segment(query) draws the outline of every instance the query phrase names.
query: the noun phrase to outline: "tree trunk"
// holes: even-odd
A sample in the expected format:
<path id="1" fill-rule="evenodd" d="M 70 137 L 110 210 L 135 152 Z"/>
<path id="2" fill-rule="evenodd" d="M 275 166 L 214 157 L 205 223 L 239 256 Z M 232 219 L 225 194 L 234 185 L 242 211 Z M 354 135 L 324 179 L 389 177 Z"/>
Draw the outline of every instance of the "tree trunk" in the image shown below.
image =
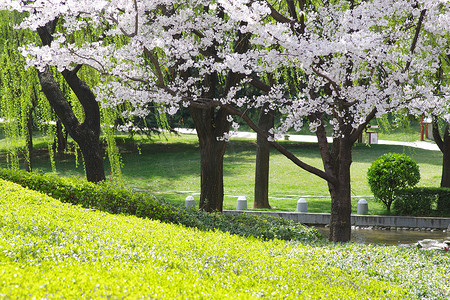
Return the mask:
<path id="1" fill-rule="evenodd" d="M 78 136 L 76 140 L 79 146 L 83 156 L 85 166 L 86 174 L 87 181 L 96 183 L 105 180 L 105 174 L 102 153 L 101 145 L 99 141 L 99 137 L 91 132 L 85 135 Z M 89 129 L 83 131 L 85 132 L 89 132 Z"/>
<path id="2" fill-rule="evenodd" d="M 34 109 L 34 103 L 33 105 L 30 109 L 28 114 L 27 127 L 27 142 L 26 140 L 27 148 L 27 154 L 25 157 L 25 170 L 28 172 L 32 172 L 32 167 L 33 147 L 33 141 L 32 132 L 33 126 L 32 113 Z"/>
<path id="3" fill-rule="evenodd" d="M 226 118 L 227 114 L 220 108 L 216 113 L 214 108 L 205 109 L 192 107 L 188 107 L 195 124 L 199 141 L 201 160 L 201 191 L 199 208 L 209 212 L 222 211 L 223 207 L 223 197 L 224 193 L 223 180 L 223 159 L 226 147 L 226 142 L 217 139 L 229 130 L 230 125 Z"/>
<path id="4" fill-rule="evenodd" d="M 441 187 L 450 188 L 450 139 L 449 124 L 446 124 L 442 137 L 439 130 L 439 124 L 437 118 L 434 117 L 432 127 L 433 125 L 433 137 L 435 141 L 443 155 L 442 172 L 441 183 Z"/>
<path id="5" fill-rule="evenodd" d="M 442 170 L 441 187 L 443 187 L 450 188 L 450 139 L 447 139 L 444 144 L 443 158 Z"/>
<path id="6" fill-rule="evenodd" d="M 388 203 L 386 203 L 387 214 L 390 215 L 391 210 L 391 206 L 393 202 L 393 200 L 389 200 Z"/>
<path id="7" fill-rule="evenodd" d="M 351 197 L 350 174 L 350 168 L 352 161 L 352 144 L 347 143 L 346 139 L 341 139 L 339 143 L 339 154 L 336 158 L 334 166 L 334 172 L 336 175 L 337 182 L 334 184 L 330 182 L 328 184 L 331 197 L 331 209 L 330 232 L 329 240 L 333 242 L 346 242 L 350 241 L 351 235 Z"/>
<path id="8" fill-rule="evenodd" d="M 256 165 L 255 174 L 254 207 L 255 208 L 271 208 L 268 197 L 269 183 L 269 172 L 270 150 L 270 144 L 268 140 L 264 135 L 258 134 L 257 137 Z M 272 128 L 274 124 L 273 110 L 265 114 L 266 104 L 261 110 L 258 123 L 258 127 L 267 132 Z"/>
<path id="9" fill-rule="evenodd" d="M 100 111 L 99 106 L 92 91 L 87 84 L 78 77 L 77 73 L 83 65 L 78 65 L 71 71 L 65 70 L 61 73 L 68 84 L 77 97 L 83 107 L 85 118 L 83 123 L 80 123 L 74 113 L 71 106 L 66 99 L 52 75 L 48 66 L 42 71 L 38 71 L 38 76 L 41 84 L 42 90 L 53 109 L 69 134 L 79 144 L 84 160 L 87 180 L 94 183 L 106 180 L 104 169 L 102 154 L 100 144 Z M 38 29 L 36 29 L 44 45 L 50 45 L 52 41 L 51 33 L 55 30 L 57 19 Z"/>
<path id="10" fill-rule="evenodd" d="M 62 124 L 63 123 L 59 120 L 57 120 L 56 127 L 56 140 L 55 138 L 53 149 L 58 153 L 63 153 L 67 146 L 67 135 L 64 131 Z"/>

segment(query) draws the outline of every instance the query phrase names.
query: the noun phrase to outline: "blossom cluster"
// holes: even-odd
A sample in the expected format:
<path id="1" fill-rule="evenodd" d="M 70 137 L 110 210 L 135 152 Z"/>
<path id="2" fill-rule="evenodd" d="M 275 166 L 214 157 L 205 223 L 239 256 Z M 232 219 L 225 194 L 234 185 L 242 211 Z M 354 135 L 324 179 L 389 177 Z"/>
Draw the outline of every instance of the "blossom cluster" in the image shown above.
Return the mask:
<path id="1" fill-rule="evenodd" d="M 34 30 L 56 19 L 61 21 L 50 46 L 30 45 L 22 50 L 30 65 L 41 69 L 48 65 L 56 66 L 60 70 L 71 69 L 80 64 L 92 66 L 104 77 L 103 83 L 96 88 L 97 97 L 104 107 L 129 103 L 132 111 L 127 115 L 142 116 L 148 114 L 150 104 L 155 103 L 173 115 L 180 106 L 187 106 L 194 102 L 213 101 L 221 105 L 255 108 L 268 104 L 283 115 L 282 125 L 277 132 L 284 132 L 292 128 L 299 130 L 308 116 L 318 113 L 327 115 L 335 136 L 340 136 L 343 125 L 361 126 L 373 112 L 377 117 L 405 107 L 415 114 L 431 114 L 443 117 L 449 117 L 450 90 L 448 77 L 450 50 L 450 2 L 446 0 L 390 0 L 368 1 L 352 4 L 347 1 L 336 1 L 331 4 L 310 4 L 290 10 L 280 1 L 216 0 L 158 0 L 154 1 L 132 0 L 85 1 L 66 0 L 36 1 L 0 0 L 0 9 L 17 10 L 29 13 L 20 27 Z M 203 84 L 206 76 L 215 75 L 223 82 L 213 98 L 208 98 L 210 86 Z M 247 96 L 243 90 L 256 78 L 267 88 L 259 93 Z M 95 38 L 72 38 L 89 29 Z M 226 88 L 230 74 L 239 74 L 237 82 Z M 318 119 L 309 123 L 310 130 L 315 130 L 323 122 Z"/>

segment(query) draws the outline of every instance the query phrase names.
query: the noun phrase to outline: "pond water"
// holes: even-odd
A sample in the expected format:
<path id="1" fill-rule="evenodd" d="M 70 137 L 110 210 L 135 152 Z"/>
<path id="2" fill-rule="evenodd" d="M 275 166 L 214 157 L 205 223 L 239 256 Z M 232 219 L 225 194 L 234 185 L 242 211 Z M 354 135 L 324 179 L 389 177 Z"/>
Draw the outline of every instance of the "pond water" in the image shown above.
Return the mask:
<path id="1" fill-rule="evenodd" d="M 352 230 L 351 241 L 360 243 L 369 244 L 382 244 L 389 245 L 410 244 L 414 244 L 420 240 L 427 239 L 446 240 L 450 240 L 450 232 L 436 231 L 433 232 L 429 231 L 420 231 L 398 230 L 381 230 L 361 229 Z M 323 227 L 316 227 L 324 236 L 329 237 L 329 228 Z"/>

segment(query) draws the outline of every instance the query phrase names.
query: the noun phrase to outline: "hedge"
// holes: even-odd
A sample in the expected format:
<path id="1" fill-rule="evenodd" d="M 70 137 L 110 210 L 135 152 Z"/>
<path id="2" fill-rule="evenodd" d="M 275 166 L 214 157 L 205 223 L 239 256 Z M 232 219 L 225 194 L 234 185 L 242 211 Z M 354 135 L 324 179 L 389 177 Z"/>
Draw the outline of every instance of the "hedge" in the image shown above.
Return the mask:
<path id="1" fill-rule="evenodd" d="M 181 224 L 188 227 L 192 227 L 204 230 L 218 230 L 244 236 L 251 236 L 264 239 L 273 239 L 294 240 L 308 242 L 314 242 L 324 240 L 317 230 L 283 218 L 263 217 L 243 214 L 234 216 L 217 213 L 212 214 L 201 211 L 174 206 L 147 194 L 132 191 L 125 188 L 120 188 L 110 183 L 93 184 L 81 179 L 57 177 L 52 175 L 4 169 L 0 168 L 0 178 L 14 182 L 33 190 L 46 194 L 63 202 L 79 205 L 85 208 L 92 208 L 114 214 L 124 214 L 157 220 L 168 223 Z"/>
<path id="2" fill-rule="evenodd" d="M 394 203 L 394 213 L 401 215 L 426 216 L 450 216 L 450 188 L 417 187 L 413 188 L 403 189 L 396 192 L 396 200 Z"/>

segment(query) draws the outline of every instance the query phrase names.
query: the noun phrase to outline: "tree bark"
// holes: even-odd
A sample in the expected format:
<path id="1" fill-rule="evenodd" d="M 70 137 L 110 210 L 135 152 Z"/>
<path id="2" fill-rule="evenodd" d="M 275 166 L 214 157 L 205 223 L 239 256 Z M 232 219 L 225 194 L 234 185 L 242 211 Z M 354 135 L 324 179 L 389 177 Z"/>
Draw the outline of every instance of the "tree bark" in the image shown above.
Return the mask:
<path id="1" fill-rule="evenodd" d="M 62 124 L 63 123 L 59 120 L 57 120 L 56 125 L 56 136 L 53 147 L 54 151 L 55 151 L 58 153 L 63 153 L 67 146 L 67 135 L 64 131 Z"/>
<path id="2" fill-rule="evenodd" d="M 441 187 L 450 188 L 450 141 L 448 138 L 445 144 L 445 150 L 443 153 L 443 161 L 442 170 Z"/>
<path id="3" fill-rule="evenodd" d="M 330 232 L 329 240 L 335 242 L 345 242 L 350 241 L 351 235 L 351 197 L 350 174 L 350 168 L 352 161 L 352 144 L 348 143 L 346 139 L 341 139 L 339 142 L 339 154 L 336 158 L 333 168 L 336 175 L 337 182 L 335 183 L 328 182 L 331 199 L 331 209 Z"/>
<path id="4" fill-rule="evenodd" d="M 269 185 L 269 172 L 270 150 L 270 144 L 267 138 L 261 134 L 257 134 L 257 143 L 256 160 L 255 179 L 254 202 L 253 208 L 271 208 L 268 197 Z M 258 127 L 267 132 L 274 126 L 274 121 L 273 110 L 265 113 L 265 109 L 268 109 L 266 104 L 261 110 L 258 122 Z"/>
<path id="5" fill-rule="evenodd" d="M 223 182 L 223 159 L 226 147 L 226 142 L 217 139 L 223 136 L 225 132 L 228 132 L 230 125 L 226 118 L 227 115 L 223 109 L 219 109 L 216 113 L 214 108 L 204 109 L 190 106 L 189 110 L 194 121 L 199 141 L 201 160 L 201 191 L 199 208 L 209 212 L 222 211 L 223 207 L 223 197 L 224 193 Z"/>
<path id="6" fill-rule="evenodd" d="M 441 182 L 441 187 L 450 188 L 450 138 L 449 125 L 446 126 L 443 133 L 443 136 L 440 134 L 438 121 L 435 117 L 433 120 L 433 137 L 435 141 L 443 155 L 442 171 Z"/>

